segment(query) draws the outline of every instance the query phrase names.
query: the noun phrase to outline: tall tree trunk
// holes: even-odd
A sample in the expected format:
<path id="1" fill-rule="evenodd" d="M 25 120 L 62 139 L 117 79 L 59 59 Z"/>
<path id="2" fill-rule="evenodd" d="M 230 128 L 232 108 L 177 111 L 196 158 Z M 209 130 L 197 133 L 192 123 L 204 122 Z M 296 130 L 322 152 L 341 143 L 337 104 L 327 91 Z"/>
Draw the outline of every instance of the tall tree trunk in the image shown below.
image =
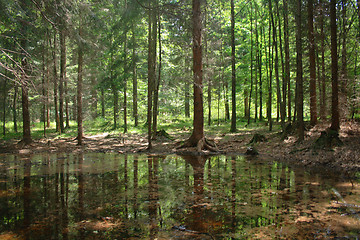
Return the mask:
<path id="1" fill-rule="evenodd" d="M 136 58 L 137 58 L 136 54 L 136 50 L 137 46 L 136 45 L 135 30 L 135 26 L 133 23 L 132 28 L 132 41 L 133 47 L 132 52 L 132 61 L 133 67 L 132 65 L 133 71 L 132 81 L 133 91 L 133 115 L 135 123 L 135 127 L 139 126 L 138 125 L 138 117 L 137 92 L 138 85 L 137 82 L 137 62 Z"/>
<path id="2" fill-rule="evenodd" d="M 230 132 L 236 132 L 236 77 L 235 58 L 235 21 L 234 4 L 234 0 L 231 0 L 231 57 L 232 77 L 232 108 L 231 127 Z"/>
<path id="3" fill-rule="evenodd" d="M 61 132 L 60 125 L 60 121 L 58 105 L 58 86 L 57 67 L 57 59 L 56 55 L 57 43 L 57 39 L 56 37 L 57 33 L 55 29 L 54 31 L 54 38 L 52 56 L 53 54 L 53 75 L 54 93 L 54 105 L 56 128 L 56 132 Z"/>
<path id="4" fill-rule="evenodd" d="M 276 121 L 279 122 L 280 115 L 280 111 L 281 93 L 280 88 L 279 69 L 279 59 L 278 48 L 277 33 L 276 26 L 274 18 L 274 12 L 272 6 L 271 7 L 271 17 L 273 32 L 273 46 L 275 50 L 275 60 L 274 64 L 275 70 L 276 88 L 277 92 L 277 116 Z M 272 5 L 271 1 L 268 2 Z"/>
<path id="5" fill-rule="evenodd" d="M 97 117 L 97 104 L 98 102 L 96 85 L 97 85 L 95 76 L 93 73 L 91 76 L 91 87 L 90 91 L 91 97 L 91 115 L 92 119 L 96 119 Z"/>
<path id="6" fill-rule="evenodd" d="M 271 31 L 275 31 L 275 30 L 272 23 L 273 22 L 272 5 L 272 0 L 269 0 L 269 10 L 272 21 L 269 21 L 269 40 L 268 44 L 269 48 L 268 61 L 268 69 L 269 73 L 268 82 L 268 94 L 267 113 L 268 123 L 269 127 L 269 131 L 272 131 L 272 123 L 273 125 L 272 118 L 272 79 L 274 55 L 274 40 L 272 44 L 271 41 Z"/>
<path id="7" fill-rule="evenodd" d="M 248 124 L 250 124 L 251 114 L 250 115 L 251 107 L 251 99 L 253 88 L 253 24 L 252 9 L 253 11 L 252 3 L 251 1 L 250 6 L 250 25 L 251 23 L 250 29 L 251 27 L 250 36 L 251 47 L 250 54 L 250 59 L 251 57 L 250 64 L 250 86 L 249 101 L 247 107 L 247 112 L 248 110 L 247 117 L 248 117 L 247 120 Z"/>
<path id="8" fill-rule="evenodd" d="M 103 88 L 101 88 L 101 114 L 102 118 L 105 118 L 105 93 Z"/>
<path id="9" fill-rule="evenodd" d="M 78 65 L 77 94 L 77 125 L 78 123 L 77 130 L 77 139 L 78 145 L 83 145 L 83 124 L 82 103 L 82 94 L 83 74 L 83 44 L 79 40 L 78 47 Z M 82 22 L 80 19 L 79 32 L 79 38 L 82 38 L 83 33 L 82 32 Z"/>
<path id="10" fill-rule="evenodd" d="M 347 2 L 346 0 L 342 0 L 342 22 L 343 20 L 342 29 L 342 51 L 341 53 L 342 57 L 342 61 L 340 83 L 340 104 L 342 107 L 342 111 L 340 114 L 339 112 L 340 118 L 344 118 L 348 115 L 349 111 L 348 110 L 347 87 L 347 80 L 348 76 L 347 69 Z"/>
<path id="11" fill-rule="evenodd" d="M 258 63 L 259 79 L 259 115 L 259 120 L 262 121 L 263 119 L 263 89 L 262 72 L 262 44 L 260 40 L 259 49 Z M 263 29 L 262 27 L 260 30 L 262 35 L 264 34 Z"/>
<path id="12" fill-rule="evenodd" d="M 21 24 L 21 32 L 23 37 L 20 43 L 21 45 L 22 58 L 21 62 L 22 72 L 21 80 L 22 98 L 22 105 L 23 127 L 23 137 L 22 142 L 26 144 L 30 144 L 32 142 L 30 124 L 30 120 L 29 101 L 28 94 L 29 72 L 29 68 L 27 60 L 27 39 L 28 33 L 27 26 L 28 22 L 24 20 Z M 25 0 L 22 0 L 20 3 L 22 8 L 26 11 L 27 7 Z M 25 15 L 26 17 L 26 12 Z"/>
<path id="13" fill-rule="evenodd" d="M 61 29 L 63 30 L 60 30 L 60 49 L 61 53 L 60 64 L 60 72 L 59 91 L 59 120 L 61 133 L 64 132 L 65 128 L 64 123 L 64 84 L 66 77 L 66 34 L 65 29 Z"/>
<path id="14" fill-rule="evenodd" d="M 297 95 L 296 99 L 297 101 L 296 105 L 297 111 L 298 136 L 300 142 L 304 140 L 304 132 L 303 109 L 303 77 L 302 54 L 302 39 L 301 14 L 302 0 L 297 0 L 297 6 L 295 14 L 296 26 L 296 48 L 297 56 L 296 61 L 297 71 L 296 73 Z"/>
<path id="15" fill-rule="evenodd" d="M 5 137 L 6 133 L 6 108 L 7 104 L 6 104 L 7 88 L 7 81 L 8 80 L 4 79 L 3 84 L 3 120 L 2 118 L 3 122 L 3 134 Z"/>
<path id="16" fill-rule="evenodd" d="M 192 17 L 193 49 L 193 62 L 194 84 L 194 109 L 193 130 L 192 134 L 188 140 L 184 143 L 183 147 L 197 146 L 197 151 L 199 152 L 205 148 L 213 151 L 217 150 L 215 145 L 211 144 L 205 139 L 204 132 L 204 126 L 203 103 L 203 74 L 202 51 L 202 32 L 201 9 L 201 0 L 193 0 L 192 3 L 193 16 Z"/>
<path id="17" fill-rule="evenodd" d="M 337 36 L 336 13 L 336 0 L 331 0 L 330 3 L 330 23 L 331 29 L 330 27 L 331 33 L 331 56 L 332 88 L 332 104 L 331 108 L 332 114 L 331 129 L 337 131 L 339 130 L 340 126 L 339 112 L 338 103 L 338 65 L 337 42 Z"/>
<path id="18" fill-rule="evenodd" d="M 17 125 L 17 107 L 18 91 L 18 87 L 16 81 L 14 84 L 14 89 L 13 106 L 13 118 L 14 128 L 14 132 L 16 133 L 18 132 Z"/>
<path id="19" fill-rule="evenodd" d="M 284 23 L 284 38 L 285 58 L 285 81 L 287 85 L 287 89 L 288 93 L 287 96 L 288 100 L 287 105 L 288 103 L 288 120 L 290 123 L 291 119 L 291 92 L 290 73 L 290 57 L 289 38 L 289 33 L 288 14 L 288 0 L 283 0 L 283 5 L 284 9 L 283 13 Z"/>
<path id="20" fill-rule="evenodd" d="M 155 86 L 154 93 L 154 102 L 153 121 L 153 134 L 155 137 L 157 130 L 158 116 L 158 112 L 159 92 L 160 84 L 161 80 L 162 56 L 161 34 L 161 21 L 159 13 L 158 16 L 158 37 L 159 51 L 158 70 L 158 74 Z"/>
<path id="21" fill-rule="evenodd" d="M 26 144 L 30 144 L 32 142 L 30 126 L 30 113 L 29 108 L 28 87 L 28 65 L 26 57 L 22 58 L 22 65 L 23 73 L 21 82 L 22 96 L 22 106 L 23 126 L 23 137 L 22 141 Z M 26 49 L 26 42 L 24 41 L 22 45 L 23 49 Z M 25 52 L 24 55 L 25 56 Z"/>
<path id="22" fill-rule="evenodd" d="M 43 123 L 43 132 L 45 139 L 46 137 L 46 127 L 47 129 L 46 122 L 46 108 L 47 102 L 46 93 L 47 89 L 46 82 L 46 61 L 47 63 L 46 56 L 46 41 L 43 45 L 42 54 L 42 103 L 41 116 Z M 45 40 L 47 34 L 45 32 Z"/>
<path id="23" fill-rule="evenodd" d="M 324 5 L 323 0 L 319 0 L 320 9 L 319 13 L 320 17 L 319 21 L 320 29 L 321 51 L 321 80 L 320 78 L 321 86 L 321 90 L 320 109 L 320 118 L 325 121 L 326 117 L 326 87 L 325 66 L 325 43 L 324 22 Z"/>
<path id="24" fill-rule="evenodd" d="M 279 35 L 279 44 L 281 61 L 281 65 L 282 69 L 281 68 L 282 74 L 282 99 L 280 103 L 280 113 L 282 130 L 285 131 L 285 127 L 286 109 L 286 89 L 285 70 L 284 58 L 283 49 L 282 35 L 281 22 L 280 14 L 279 5 L 278 1 L 275 1 L 277 14 L 278 23 Z"/>
<path id="25" fill-rule="evenodd" d="M 147 101 L 148 99 L 147 113 L 148 135 L 148 150 L 152 150 L 152 127 L 153 107 L 153 99 L 154 89 L 156 74 L 156 47 L 157 43 L 156 39 L 157 35 L 157 23 L 156 12 L 153 6 L 149 0 L 149 23 L 148 30 L 149 28 L 148 37 L 148 94 Z"/>
<path id="26" fill-rule="evenodd" d="M 124 98 L 123 107 L 124 113 L 123 117 L 124 121 L 124 133 L 127 133 L 128 130 L 127 125 L 127 77 L 128 73 L 127 58 L 127 32 L 125 32 L 124 35 L 124 80 L 124 89 L 123 87 L 124 93 Z"/>
<path id="27" fill-rule="evenodd" d="M 315 125 L 317 124 L 317 107 L 316 86 L 316 71 L 315 50 L 314 29 L 313 23 L 314 19 L 313 8 L 314 3 L 313 0 L 308 0 L 308 28 L 309 50 L 309 61 L 310 67 L 309 65 L 310 75 L 310 125 L 314 126 Z"/>

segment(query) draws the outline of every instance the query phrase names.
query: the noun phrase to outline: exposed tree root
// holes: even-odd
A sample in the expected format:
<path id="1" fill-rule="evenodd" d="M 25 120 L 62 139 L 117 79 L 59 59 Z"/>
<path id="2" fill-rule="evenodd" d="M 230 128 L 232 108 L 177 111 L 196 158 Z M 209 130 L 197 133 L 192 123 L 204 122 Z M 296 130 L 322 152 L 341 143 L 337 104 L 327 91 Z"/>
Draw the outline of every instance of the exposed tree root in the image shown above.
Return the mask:
<path id="1" fill-rule="evenodd" d="M 214 141 L 208 140 L 207 138 L 203 137 L 198 141 L 194 143 L 191 138 L 186 141 L 185 142 L 184 144 L 177 148 L 178 149 L 194 147 L 196 147 L 196 152 L 200 153 L 201 152 L 204 150 L 207 150 L 211 152 L 219 152 L 219 150 L 216 145 Z"/>

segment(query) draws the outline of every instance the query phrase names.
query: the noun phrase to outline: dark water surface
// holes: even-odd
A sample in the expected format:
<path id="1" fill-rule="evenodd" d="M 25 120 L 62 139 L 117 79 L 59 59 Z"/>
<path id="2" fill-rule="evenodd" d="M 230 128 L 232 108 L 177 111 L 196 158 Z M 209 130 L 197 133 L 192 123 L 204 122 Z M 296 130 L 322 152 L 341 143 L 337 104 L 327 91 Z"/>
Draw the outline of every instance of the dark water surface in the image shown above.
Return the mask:
<path id="1" fill-rule="evenodd" d="M 0 239 L 172 239 L 331 239 L 335 238 L 356 239 L 360 236 L 360 184 L 348 182 L 337 176 L 328 176 L 320 174 L 310 174 L 301 170 L 289 168 L 281 163 L 256 159 L 247 159 L 241 156 L 235 157 L 219 156 L 207 158 L 199 157 L 128 155 L 93 153 L 89 154 L 51 154 L 27 156 L 0 155 Z"/>

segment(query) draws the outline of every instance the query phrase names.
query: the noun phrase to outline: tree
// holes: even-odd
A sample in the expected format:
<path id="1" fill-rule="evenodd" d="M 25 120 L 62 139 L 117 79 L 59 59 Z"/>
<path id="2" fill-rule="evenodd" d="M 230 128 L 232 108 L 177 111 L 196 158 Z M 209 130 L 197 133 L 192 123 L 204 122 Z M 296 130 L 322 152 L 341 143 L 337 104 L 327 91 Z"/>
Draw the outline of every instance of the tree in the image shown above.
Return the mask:
<path id="1" fill-rule="evenodd" d="M 21 64 L 22 70 L 21 79 L 22 101 L 22 106 L 23 128 L 23 137 L 22 142 L 26 144 L 30 144 L 32 142 L 30 124 L 31 126 L 30 119 L 29 99 L 28 92 L 29 74 L 28 55 L 27 51 L 28 22 L 24 18 L 21 22 L 21 33 L 23 37 L 20 42 L 22 57 Z M 27 16 L 27 5 L 26 0 L 22 0 L 20 4 L 23 11 L 25 11 L 24 16 Z"/>
<path id="2" fill-rule="evenodd" d="M 84 56 L 83 49 L 83 38 L 82 40 L 83 34 L 83 17 L 81 13 L 81 9 L 79 9 L 80 13 L 79 20 L 79 25 L 78 32 L 79 36 L 78 43 L 78 60 L 77 91 L 77 125 L 78 123 L 77 130 L 77 139 L 78 145 L 83 145 L 83 116 L 82 99 L 83 72 L 83 54 Z"/>
<path id="3" fill-rule="evenodd" d="M 236 132 L 236 77 L 235 58 L 235 25 L 234 0 L 231 0 L 231 65 L 232 73 L 231 77 L 232 81 L 232 110 L 231 123 L 231 127 L 230 132 Z"/>
<path id="4" fill-rule="evenodd" d="M 202 49 L 202 30 L 201 7 L 201 0 L 192 0 L 192 8 L 193 12 L 192 19 L 193 46 L 193 66 L 194 82 L 193 86 L 194 90 L 194 109 L 193 130 L 192 134 L 188 140 L 184 143 L 182 147 L 191 147 L 196 146 L 198 152 L 202 151 L 203 149 L 207 149 L 211 151 L 217 151 L 216 146 L 205 138 L 204 131 L 203 93 L 203 87 L 202 83 L 203 79 Z"/>
<path id="5" fill-rule="evenodd" d="M 332 78 L 331 76 L 332 86 L 332 98 L 331 113 L 332 111 L 331 125 L 330 129 L 335 130 L 333 131 L 338 131 L 340 127 L 339 111 L 338 104 L 338 65 L 337 42 L 337 38 L 336 11 L 336 0 L 331 0 L 330 3 L 330 17 L 331 45 L 331 72 Z"/>
<path id="6" fill-rule="evenodd" d="M 295 15 L 296 25 L 296 68 L 297 66 L 296 75 L 296 90 L 297 94 L 296 101 L 297 116 L 298 132 L 298 140 L 303 142 L 304 138 L 304 131 L 303 108 L 303 77 L 302 54 L 302 37 L 301 16 L 302 2 L 301 0 L 297 0 L 297 6 Z"/>
<path id="7" fill-rule="evenodd" d="M 316 72 L 315 51 L 314 31 L 313 20 L 313 4 L 314 6 L 313 0 L 308 0 L 308 29 L 309 49 L 309 53 L 310 75 L 310 125 L 314 126 L 317 122 L 317 106 L 316 87 Z"/>
<path id="8" fill-rule="evenodd" d="M 151 1 L 149 1 L 149 11 L 148 34 L 148 94 L 147 99 L 148 103 L 147 110 L 147 114 L 148 136 L 148 150 L 152 150 L 152 129 L 153 107 L 153 99 L 154 89 L 156 74 L 156 59 L 157 27 L 157 23 L 156 4 L 151 4 Z"/>

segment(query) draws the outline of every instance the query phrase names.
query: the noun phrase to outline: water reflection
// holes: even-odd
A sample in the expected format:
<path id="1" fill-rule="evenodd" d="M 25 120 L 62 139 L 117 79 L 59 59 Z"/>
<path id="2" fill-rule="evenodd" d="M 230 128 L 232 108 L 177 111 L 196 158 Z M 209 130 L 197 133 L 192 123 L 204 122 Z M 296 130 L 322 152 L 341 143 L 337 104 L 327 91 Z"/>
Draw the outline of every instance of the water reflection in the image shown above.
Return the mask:
<path id="1" fill-rule="evenodd" d="M 333 176 L 312 175 L 300 170 L 293 170 L 280 163 L 240 157 L 168 156 L 123 155 L 113 154 L 66 154 L 26 156 L 0 156 L 0 239 L 80 239 L 242 239 L 247 238 L 270 239 L 277 238 L 281 239 L 296 238 L 311 239 L 316 238 L 355 237 L 360 233 L 358 213 L 352 210 L 360 203 L 360 191 L 359 184 L 352 185 Z M 332 189 L 336 189 L 341 198 L 336 195 Z M 347 206 L 353 206 L 351 212 Z"/>

